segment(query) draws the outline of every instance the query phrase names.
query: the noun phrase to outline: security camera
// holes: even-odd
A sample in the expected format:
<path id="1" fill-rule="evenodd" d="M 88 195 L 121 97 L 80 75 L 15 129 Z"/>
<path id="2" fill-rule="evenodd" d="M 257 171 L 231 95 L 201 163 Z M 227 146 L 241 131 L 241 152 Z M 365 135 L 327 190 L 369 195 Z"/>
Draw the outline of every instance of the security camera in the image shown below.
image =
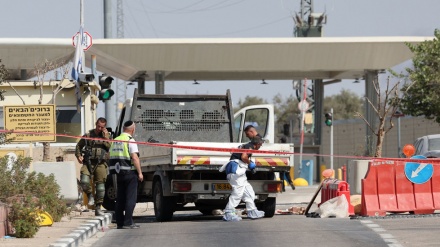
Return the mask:
<path id="1" fill-rule="evenodd" d="M 79 73 L 79 74 L 78 78 L 80 82 L 92 82 L 94 79 L 94 75 L 92 74 L 83 73 Z"/>

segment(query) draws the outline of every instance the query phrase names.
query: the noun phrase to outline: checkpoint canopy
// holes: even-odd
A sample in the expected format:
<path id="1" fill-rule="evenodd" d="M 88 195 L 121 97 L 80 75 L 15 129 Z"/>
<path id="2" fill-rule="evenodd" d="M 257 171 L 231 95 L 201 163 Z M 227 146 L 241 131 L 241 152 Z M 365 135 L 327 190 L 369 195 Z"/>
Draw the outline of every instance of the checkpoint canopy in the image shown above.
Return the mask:
<path id="1" fill-rule="evenodd" d="M 148 81 L 155 81 L 155 71 L 163 72 L 165 81 L 191 81 L 195 79 L 202 80 L 254 80 L 269 79 L 273 80 L 312 79 L 348 79 L 361 78 L 367 70 L 380 70 L 390 68 L 412 58 L 412 54 L 405 43 L 417 44 L 426 40 L 432 40 L 434 37 L 325 37 L 309 38 L 290 37 L 286 38 L 230 38 L 166 39 L 94 39 L 92 47 L 86 51 L 86 65 L 90 67 L 92 54 L 97 56 L 97 70 L 126 81 L 133 81 L 141 77 Z M 35 64 L 45 60 L 53 61 L 59 64 L 70 62 L 75 51 L 71 38 L 62 39 L 18 38 L 1 38 L 0 43 L 0 56 L 2 62 L 11 73 L 11 80 L 18 79 L 25 80 L 35 76 Z"/>

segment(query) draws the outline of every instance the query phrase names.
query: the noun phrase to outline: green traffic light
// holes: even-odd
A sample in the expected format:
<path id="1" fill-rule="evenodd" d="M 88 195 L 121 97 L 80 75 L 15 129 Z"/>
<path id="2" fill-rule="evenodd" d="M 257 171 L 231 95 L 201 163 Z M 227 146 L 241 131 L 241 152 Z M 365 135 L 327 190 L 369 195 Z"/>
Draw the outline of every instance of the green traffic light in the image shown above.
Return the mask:
<path id="1" fill-rule="evenodd" d="M 99 95 L 99 99 L 103 101 L 109 100 L 114 94 L 114 91 L 110 89 L 104 89 L 106 90 L 101 90 L 100 94 Z"/>
<path id="2" fill-rule="evenodd" d="M 332 126 L 332 122 L 333 116 L 332 118 L 332 113 L 326 113 L 325 116 L 325 124 L 328 126 Z"/>
<path id="3" fill-rule="evenodd" d="M 332 120 L 328 119 L 327 120 L 326 118 L 325 123 L 327 126 L 331 126 L 332 124 Z"/>
<path id="4" fill-rule="evenodd" d="M 108 91 L 106 91 L 103 95 L 103 99 L 106 100 L 110 98 L 112 96 L 110 92 Z"/>

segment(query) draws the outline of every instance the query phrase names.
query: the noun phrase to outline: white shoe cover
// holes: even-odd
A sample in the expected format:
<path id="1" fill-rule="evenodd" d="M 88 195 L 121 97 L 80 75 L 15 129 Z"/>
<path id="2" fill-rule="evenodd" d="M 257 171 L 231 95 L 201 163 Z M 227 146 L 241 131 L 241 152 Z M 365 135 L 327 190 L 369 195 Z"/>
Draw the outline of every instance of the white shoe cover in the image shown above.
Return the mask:
<path id="1" fill-rule="evenodd" d="M 248 218 L 254 219 L 263 218 L 265 214 L 265 212 L 264 211 L 260 211 L 256 209 L 254 210 L 247 211 Z"/>
<path id="2" fill-rule="evenodd" d="M 232 212 L 225 212 L 225 213 L 222 219 L 225 221 L 241 221 L 242 219 L 241 217 Z"/>

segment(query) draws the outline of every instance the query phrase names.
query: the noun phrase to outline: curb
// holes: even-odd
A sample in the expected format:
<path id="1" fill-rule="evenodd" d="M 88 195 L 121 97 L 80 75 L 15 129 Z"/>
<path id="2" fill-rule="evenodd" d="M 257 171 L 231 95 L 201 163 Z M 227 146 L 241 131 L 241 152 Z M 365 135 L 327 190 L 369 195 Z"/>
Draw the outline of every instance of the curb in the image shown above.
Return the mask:
<path id="1" fill-rule="evenodd" d="M 104 216 L 98 216 L 91 220 L 86 221 L 85 223 L 80 225 L 77 229 L 59 239 L 55 242 L 49 245 L 49 247 L 77 247 L 81 245 L 85 240 L 95 235 L 99 231 L 103 231 L 111 223 L 112 219 L 112 214 L 106 212 Z"/>

